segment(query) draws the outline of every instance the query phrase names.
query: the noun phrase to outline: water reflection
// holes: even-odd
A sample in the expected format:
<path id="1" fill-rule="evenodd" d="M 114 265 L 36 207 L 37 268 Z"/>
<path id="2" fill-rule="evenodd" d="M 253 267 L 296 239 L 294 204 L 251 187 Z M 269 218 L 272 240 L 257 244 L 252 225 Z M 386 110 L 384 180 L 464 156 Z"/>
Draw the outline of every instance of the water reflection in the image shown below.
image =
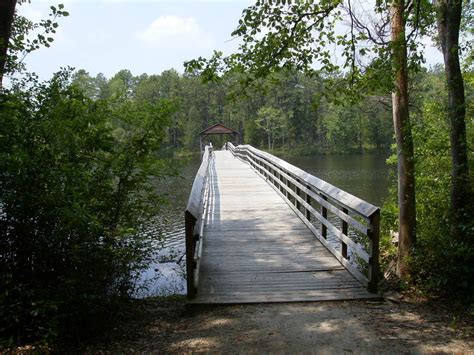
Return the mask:
<path id="1" fill-rule="evenodd" d="M 330 155 L 307 157 L 300 157 L 285 159 L 290 163 L 330 183 L 335 186 L 377 206 L 381 206 L 388 195 L 389 185 L 389 168 L 386 163 L 387 154 L 361 155 Z M 352 248 L 348 247 L 347 250 L 349 262 L 360 271 L 366 275 L 367 264 L 357 256 Z M 347 233 L 353 241 L 362 246 L 364 250 L 367 250 L 368 238 L 350 226 Z M 342 246 L 338 237 L 328 230 L 327 237 L 328 243 L 340 253 Z M 328 219 L 338 230 L 342 230 L 341 221 L 338 217 L 328 211 Z M 321 224 L 317 221 L 313 222 L 318 231 L 321 230 Z"/>
<path id="2" fill-rule="evenodd" d="M 186 290 L 185 276 L 184 211 L 194 178 L 200 164 L 200 158 L 196 157 L 190 160 L 183 169 L 180 177 L 170 179 L 160 186 L 161 191 L 166 193 L 170 202 L 162 212 L 148 232 L 150 238 L 157 240 L 161 234 L 165 239 L 158 244 L 155 261 L 140 277 L 139 284 L 148 286 L 148 290 L 139 292 L 138 297 L 177 294 L 184 294 Z M 292 158 L 286 159 L 290 163 L 356 196 L 374 204 L 380 206 L 388 194 L 389 180 L 389 169 L 386 164 L 386 155 L 330 155 Z M 329 233 L 328 238 L 337 249 L 341 248 L 339 240 L 332 240 L 333 236 Z M 337 228 L 339 226 L 340 220 L 331 220 Z"/>
<path id="3" fill-rule="evenodd" d="M 184 239 L 185 235 L 184 222 L 184 212 L 192 185 L 195 176 L 201 162 L 199 156 L 190 159 L 184 167 L 178 177 L 171 178 L 166 181 L 161 182 L 157 188 L 159 193 L 163 195 L 168 199 L 168 203 L 162 210 L 157 218 L 153 221 L 152 225 L 146 232 L 151 239 L 157 242 L 157 252 L 154 257 L 154 261 L 147 270 L 142 273 L 139 278 L 138 284 L 144 286 L 137 294 L 138 297 L 161 296 L 186 293 L 185 272 L 185 250 Z"/>
<path id="4" fill-rule="evenodd" d="M 389 182 L 389 168 L 386 163 L 387 154 L 374 154 L 372 155 L 326 155 L 307 157 L 299 157 L 286 159 L 288 162 L 330 183 L 335 186 L 380 207 L 388 194 Z"/>

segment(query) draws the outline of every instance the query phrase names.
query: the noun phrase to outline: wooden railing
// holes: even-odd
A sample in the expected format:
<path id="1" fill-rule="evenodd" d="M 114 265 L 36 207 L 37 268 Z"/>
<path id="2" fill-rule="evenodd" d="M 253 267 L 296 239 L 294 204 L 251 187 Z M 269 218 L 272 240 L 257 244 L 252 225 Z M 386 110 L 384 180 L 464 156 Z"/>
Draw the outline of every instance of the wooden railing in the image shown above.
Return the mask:
<path id="1" fill-rule="evenodd" d="M 270 154 L 257 149 L 249 145 L 240 145 L 236 147 L 231 143 L 226 143 L 224 147 L 237 157 L 246 162 L 275 189 L 322 243 L 346 268 L 350 273 L 372 292 L 376 292 L 379 274 L 379 239 L 380 209 L 375 206 L 352 195 Z"/>
<path id="2" fill-rule="evenodd" d="M 185 212 L 186 266 L 187 292 L 188 298 L 193 298 L 196 294 L 202 250 L 203 236 L 203 230 L 207 213 L 210 190 L 210 184 L 211 164 L 213 157 L 213 152 L 212 143 L 205 148 L 200 167 L 195 177 Z"/>

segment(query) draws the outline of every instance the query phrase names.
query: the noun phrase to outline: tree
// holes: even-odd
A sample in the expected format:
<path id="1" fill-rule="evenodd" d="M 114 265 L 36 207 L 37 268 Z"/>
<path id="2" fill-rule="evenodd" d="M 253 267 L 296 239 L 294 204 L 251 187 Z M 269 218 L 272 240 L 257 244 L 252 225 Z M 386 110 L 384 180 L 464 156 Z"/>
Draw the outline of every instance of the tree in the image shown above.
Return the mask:
<path id="1" fill-rule="evenodd" d="M 99 95 L 99 88 L 96 82 L 95 83 L 96 79 L 90 76 L 88 72 L 81 68 L 72 74 L 72 83 L 78 86 L 83 93 L 88 97 L 92 99 L 98 99 Z"/>
<path id="2" fill-rule="evenodd" d="M 280 109 L 276 109 L 272 107 L 263 107 L 258 110 L 256 122 L 258 127 L 262 129 L 267 133 L 267 137 L 268 149 L 272 150 L 274 147 L 275 136 L 278 130 L 282 127 L 284 120 L 284 114 Z"/>
<path id="3" fill-rule="evenodd" d="M 16 4 L 17 0 L 1 0 L 0 3 L 0 89 L 2 88 L 3 82 L 3 77 L 5 70 L 5 64 L 6 66 L 8 48 L 15 11 Z"/>
<path id="4" fill-rule="evenodd" d="M 128 69 L 122 69 L 113 76 L 108 82 L 107 89 L 109 97 L 120 101 L 124 99 L 133 97 L 134 95 L 136 84 L 136 79 Z"/>
<path id="5" fill-rule="evenodd" d="M 395 74 L 395 89 L 392 94 L 392 99 L 393 119 L 397 145 L 398 167 L 398 195 L 399 217 L 399 243 L 397 273 L 401 277 L 408 275 L 408 261 L 407 259 L 416 240 L 416 219 L 414 151 L 409 116 L 408 81 L 407 58 L 407 47 L 405 33 L 405 4 L 404 0 L 394 0 L 390 6 L 391 24 L 392 54 L 392 63 Z"/>
<path id="6" fill-rule="evenodd" d="M 445 72 L 448 94 L 448 116 L 450 123 L 451 160 L 452 164 L 451 173 L 451 208 L 453 219 L 451 226 L 451 235 L 459 240 L 463 240 L 465 227 L 471 222 L 472 198 L 472 188 L 470 179 L 467 148 L 466 125 L 465 121 L 466 111 L 463 75 L 461 71 L 459 53 L 459 37 L 463 6 L 462 0 L 437 0 L 436 5 L 437 13 L 438 37 L 445 64 Z"/>

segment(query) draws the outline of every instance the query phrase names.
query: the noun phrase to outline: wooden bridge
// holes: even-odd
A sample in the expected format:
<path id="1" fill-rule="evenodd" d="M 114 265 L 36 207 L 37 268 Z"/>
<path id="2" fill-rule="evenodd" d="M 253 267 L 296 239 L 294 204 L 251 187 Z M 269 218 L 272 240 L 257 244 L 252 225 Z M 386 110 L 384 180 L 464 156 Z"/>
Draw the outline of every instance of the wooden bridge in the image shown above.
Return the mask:
<path id="1" fill-rule="evenodd" d="M 206 146 L 201 165 L 195 179 L 185 213 L 186 235 L 187 291 L 190 303 L 249 303 L 359 299 L 376 297 L 379 268 L 378 262 L 380 209 L 333 186 L 272 155 L 247 145 L 237 147 L 227 142 L 222 151 L 213 151 L 212 146 Z"/>

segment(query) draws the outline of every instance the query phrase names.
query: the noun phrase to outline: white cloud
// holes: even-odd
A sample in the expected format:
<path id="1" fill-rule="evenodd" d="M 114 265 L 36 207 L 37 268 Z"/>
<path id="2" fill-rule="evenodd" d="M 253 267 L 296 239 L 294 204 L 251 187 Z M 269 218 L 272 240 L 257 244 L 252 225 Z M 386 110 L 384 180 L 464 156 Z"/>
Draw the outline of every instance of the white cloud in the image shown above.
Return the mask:
<path id="1" fill-rule="evenodd" d="M 143 31 L 137 33 L 137 37 L 146 44 L 152 47 L 178 48 L 188 46 L 195 48 L 204 48 L 206 49 L 214 46 L 215 41 L 212 35 L 202 29 L 194 18 L 190 17 L 182 17 L 169 15 L 167 16 L 160 16 L 154 21 Z"/>

